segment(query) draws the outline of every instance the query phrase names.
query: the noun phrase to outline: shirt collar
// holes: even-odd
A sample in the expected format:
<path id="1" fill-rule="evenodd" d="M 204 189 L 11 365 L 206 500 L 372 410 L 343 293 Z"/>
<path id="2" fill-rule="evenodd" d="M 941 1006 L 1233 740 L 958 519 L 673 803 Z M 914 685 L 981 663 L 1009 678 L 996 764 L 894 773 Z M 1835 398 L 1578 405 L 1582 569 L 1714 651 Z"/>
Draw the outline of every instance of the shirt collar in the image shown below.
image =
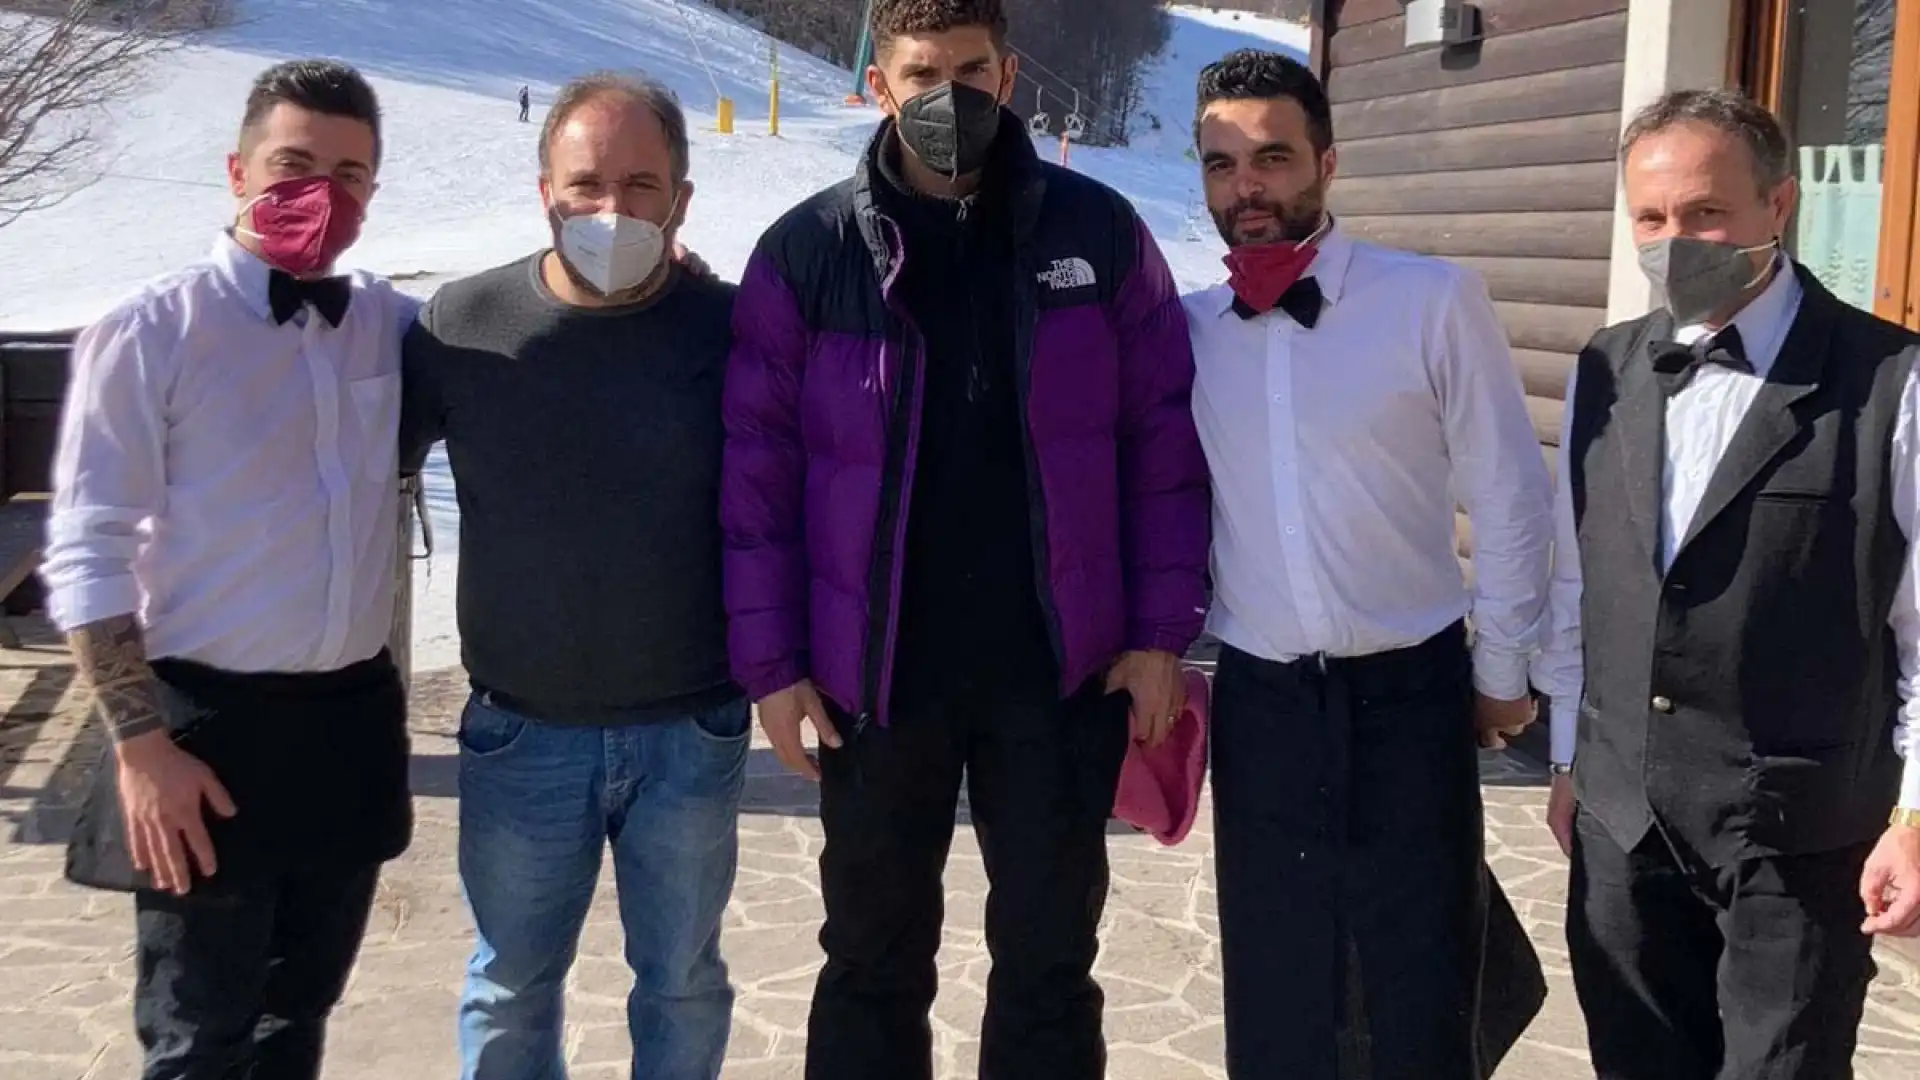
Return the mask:
<path id="1" fill-rule="evenodd" d="M 1315 257 L 1302 274 L 1302 278 L 1310 277 L 1317 278 L 1325 305 L 1333 306 L 1339 301 L 1354 252 L 1354 242 L 1344 231 L 1336 218 L 1317 246 Z M 1213 288 L 1216 313 L 1223 317 L 1232 313 L 1235 296 L 1231 286 L 1224 283 Z"/>
<path id="2" fill-rule="evenodd" d="M 1774 264 L 1772 280 L 1764 290 L 1737 313 L 1727 325 L 1737 328 L 1745 349 L 1746 359 L 1752 364 L 1756 375 L 1764 378 L 1776 361 L 1801 303 L 1803 293 L 1793 261 L 1778 255 Z M 1700 324 L 1689 324 L 1678 328 L 1673 337 L 1677 343 L 1689 346 L 1717 333 Z"/>
<path id="3" fill-rule="evenodd" d="M 271 322 L 273 318 L 269 297 L 269 280 L 271 268 L 258 257 L 240 245 L 229 231 L 222 231 L 216 240 L 211 258 L 218 275 L 241 302 L 261 319 Z"/>

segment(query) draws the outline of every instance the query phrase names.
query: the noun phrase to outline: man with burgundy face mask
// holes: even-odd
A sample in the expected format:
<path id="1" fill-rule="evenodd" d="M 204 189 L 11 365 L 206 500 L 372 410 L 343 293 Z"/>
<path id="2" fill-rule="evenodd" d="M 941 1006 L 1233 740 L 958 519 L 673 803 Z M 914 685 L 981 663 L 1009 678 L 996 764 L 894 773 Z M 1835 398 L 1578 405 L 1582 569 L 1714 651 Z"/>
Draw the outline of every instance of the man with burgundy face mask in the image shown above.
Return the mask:
<path id="1" fill-rule="evenodd" d="M 563 989 L 606 851 L 610 851 L 634 988 L 628 1000 L 633 1075 L 651 1080 L 714 1080 L 724 1058 L 733 1000 L 717 939 L 736 870 L 736 821 L 750 731 L 749 706 L 728 675 L 720 578 L 721 392 L 735 288 L 676 264 L 670 252 L 693 195 L 686 120 L 671 92 L 653 82 L 606 74 L 577 78 L 557 94 L 541 137 L 539 188 L 554 238 L 553 247 L 440 289 L 407 339 L 403 458 L 414 467 L 444 438 L 461 511 L 458 618 L 472 695 L 460 719 L 460 874 L 478 936 L 459 1013 L 459 1041 L 466 1080 L 563 1077 Z"/>
<path id="2" fill-rule="evenodd" d="M 369 275 L 331 276 L 334 261 L 355 239 L 380 160 L 380 115 L 373 91 L 354 70 L 328 61 L 293 61 L 267 70 L 254 83 L 227 172 L 239 209 L 207 259 L 146 287 L 80 334 L 59 446 L 46 566 L 50 612 L 67 634 L 111 745 L 69 849 L 68 875 L 79 883 L 134 891 L 138 933 L 135 1014 L 148 1080 L 213 1080 L 242 1074 L 267 1080 L 306 1080 L 318 1076 L 325 1020 L 344 986 L 369 914 L 379 865 L 404 850 L 411 831 L 403 686 L 386 646 L 391 627 L 397 522 L 400 338 L 415 305 Z"/>
<path id="3" fill-rule="evenodd" d="M 1597 1074 L 1606 1080 L 1838 1080 L 1852 1076 L 1856 1034 L 1873 974 L 1872 935 L 1920 935 L 1920 653 L 1916 528 L 1920 523 L 1920 336 L 1845 304 L 1780 249 L 1798 197 L 1790 144 L 1775 118 L 1734 91 L 1680 91 L 1650 105 L 1630 122 L 1620 147 L 1626 205 L 1659 311 L 1600 332 L 1580 357 L 1567 394 L 1549 642 L 1537 682 L 1551 694 L 1555 778 L 1548 823 L 1573 862 L 1567 917 L 1569 954 Z"/>
<path id="4" fill-rule="evenodd" d="M 1182 706 L 1178 657 L 1199 633 L 1206 543 L 1206 480 L 1188 403 L 1192 369 L 1177 293 L 1154 242 L 1123 197 L 1083 176 L 1040 162 L 1023 122 L 1004 108 L 1016 72 L 999 0 L 875 0 L 869 85 L 887 113 L 852 178 L 786 214 L 762 239 L 745 273 L 727 382 L 723 518 L 732 661 L 781 760 L 822 783 L 824 951 L 809 1027 L 807 1075 L 815 1080 L 912 1080 L 933 1075 L 928 1012 L 937 991 L 946 863 L 963 776 L 990 884 L 985 934 L 992 957 L 979 1068 L 985 1077 L 1094 1080 L 1104 1074 L 1100 989 L 1090 976 L 1108 876 L 1105 831 L 1129 734 L 1158 743 Z M 810 722 L 824 744 L 817 763 L 801 746 L 801 723 Z"/>
<path id="5" fill-rule="evenodd" d="M 1552 492 L 1501 327 L 1481 282 L 1448 263 L 1353 240 L 1326 211 L 1336 160 L 1327 97 L 1307 67 L 1281 54 L 1243 51 L 1210 65 L 1199 78 L 1196 135 L 1209 207 L 1230 250 L 1228 283 L 1186 297 L 1197 370 L 1193 407 L 1213 478 L 1213 605 L 1208 626 L 1224 643 L 1214 687 L 1212 759 L 1228 1071 L 1237 1080 L 1334 1080 L 1349 1048 L 1364 1043 L 1373 1080 L 1478 1080 L 1516 1032 L 1510 1025 L 1483 1048 L 1478 996 L 1487 908 L 1476 747 L 1530 723 L 1528 668 L 1545 599 Z M 1473 521 L 1474 585 L 1464 585 L 1453 542 L 1456 497 Z M 1509 918 L 1502 946 L 1525 940 Z"/>

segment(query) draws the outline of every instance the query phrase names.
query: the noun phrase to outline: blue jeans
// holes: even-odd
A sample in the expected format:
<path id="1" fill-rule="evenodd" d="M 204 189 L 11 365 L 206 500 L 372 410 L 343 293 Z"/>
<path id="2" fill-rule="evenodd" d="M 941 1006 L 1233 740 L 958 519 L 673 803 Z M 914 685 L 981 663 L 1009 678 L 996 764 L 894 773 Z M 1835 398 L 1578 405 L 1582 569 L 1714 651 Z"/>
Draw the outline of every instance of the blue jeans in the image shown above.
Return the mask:
<path id="1" fill-rule="evenodd" d="M 719 1075 L 729 1034 L 733 994 L 719 950 L 719 931 L 736 873 L 738 812 L 749 740 L 749 709 L 744 700 L 675 720 L 618 727 L 575 727 L 541 723 L 505 710 L 482 693 L 471 698 L 461 718 L 459 867 L 477 936 L 460 1007 L 459 1038 L 465 1080 L 563 1080 L 563 989 L 595 888 L 604 848 L 611 846 L 626 958 L 636 978 L 628 1000 L 633 1076 L 645 1080 L 713 1080 Z"/>

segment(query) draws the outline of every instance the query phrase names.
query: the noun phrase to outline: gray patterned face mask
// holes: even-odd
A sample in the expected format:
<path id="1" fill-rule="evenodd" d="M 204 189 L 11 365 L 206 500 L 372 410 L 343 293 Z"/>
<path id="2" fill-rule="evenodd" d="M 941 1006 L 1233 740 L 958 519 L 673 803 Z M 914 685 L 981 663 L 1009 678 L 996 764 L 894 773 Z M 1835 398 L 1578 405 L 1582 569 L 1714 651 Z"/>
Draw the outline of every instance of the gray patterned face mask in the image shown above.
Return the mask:
<path id="1" fill-rule="evenodd" d="M 1765 266 L 1756 272 L 1750 254 L 1777 248 L 1778 239 L 1752 248 L 1691 237 L 1671 237 L 1639 246 L 1639 264 L 1678 325 L 1699 324 L 1728 307 L 1767 274 Z"/>

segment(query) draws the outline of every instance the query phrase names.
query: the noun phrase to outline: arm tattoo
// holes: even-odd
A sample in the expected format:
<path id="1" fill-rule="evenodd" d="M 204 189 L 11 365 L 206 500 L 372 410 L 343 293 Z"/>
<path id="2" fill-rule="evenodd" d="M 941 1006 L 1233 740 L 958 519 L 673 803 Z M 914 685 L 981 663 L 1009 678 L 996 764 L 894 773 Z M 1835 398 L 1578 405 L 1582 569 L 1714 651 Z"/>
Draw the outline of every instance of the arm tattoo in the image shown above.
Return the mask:
<path id="1" fill-rule="evenodd" d="M 112 742 L 117 743 L 166 727 L 157 679 L 147 661 L 143 635 L 134 615 L 110 617 L 78 628 L 68 635 L 79 671 L 94 691 L 102 720 Z"/>

